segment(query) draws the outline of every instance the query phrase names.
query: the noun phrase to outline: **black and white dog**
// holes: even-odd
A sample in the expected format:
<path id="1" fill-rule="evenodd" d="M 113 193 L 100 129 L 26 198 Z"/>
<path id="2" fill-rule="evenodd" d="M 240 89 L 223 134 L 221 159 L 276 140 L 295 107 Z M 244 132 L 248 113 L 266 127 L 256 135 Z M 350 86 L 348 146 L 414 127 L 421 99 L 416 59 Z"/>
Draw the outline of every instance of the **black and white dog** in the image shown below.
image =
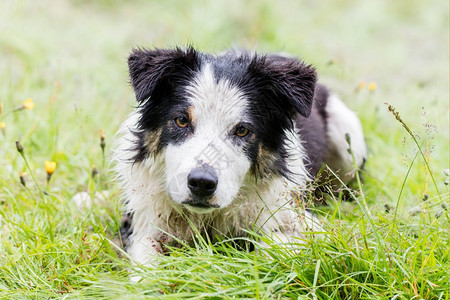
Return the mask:
<path id="1" fill-rule="evenodd" d="M 192 239 L 194 227 L 213 238 L 217 235 L 237 237 L 245 235 L 245 230 L 257 228 L 282 242 L 289 242 L 302 236 L 307 226 L 307 218 L 298 213 L 298 194 L 325 163 L 347 183 L 354 175 L 354 164 L 345 135 L 350 135 L 356 166 L 361 167 L 366 157 L 366 148 L 360 121 L 338 98 L 316 83 L 317 76 L 314 68 L 294 58 L 280 55 L 255 55 L 242 51 L 232 51 L 219 55 L 200 53 L 192 48 L 178 49 L 134 50 L 128 60 L 131 82 L 139 106 L 121 126 L 114 154 L 115 168 L 126 202 L 129 219 L 121 232 L 127 237 L 127 252 L 139 263 L 149 264 L 154 256 L 165 251 L 163 246 L 176 240 L 188 241 Z"/>

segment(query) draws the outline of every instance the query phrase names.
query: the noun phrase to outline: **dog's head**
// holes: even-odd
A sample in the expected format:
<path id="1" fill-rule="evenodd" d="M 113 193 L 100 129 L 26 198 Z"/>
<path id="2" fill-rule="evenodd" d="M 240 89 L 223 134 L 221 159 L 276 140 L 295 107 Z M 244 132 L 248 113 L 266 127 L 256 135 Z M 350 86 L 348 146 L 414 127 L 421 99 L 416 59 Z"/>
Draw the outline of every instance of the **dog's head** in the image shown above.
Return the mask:
<path id="1" fill-rule="evenodd" d="M 172 200 L 196 212 L 205 213 L 229 205 L 237 196 L 246 176 L 258 178 L 269 176 L 291 176 L 287 163 L 286 132 L 293 129 L 294 120 L 298 114 L 306 117 L 310 114 L 316 81 L 315 69 L 295 59 L 278 56 L 262 56 L 231 52 L 218 56 L 199 53 L 190 47 L 185 50 L 177 49 L 167 50 L 134 50 L 128 59 L 131 82 L 138 102 L 139 119 L 135 133 L 137 140 L 135 162 L 142 162 L 150 156 L 163 155 L 165 162 L 166 186 Z"/>

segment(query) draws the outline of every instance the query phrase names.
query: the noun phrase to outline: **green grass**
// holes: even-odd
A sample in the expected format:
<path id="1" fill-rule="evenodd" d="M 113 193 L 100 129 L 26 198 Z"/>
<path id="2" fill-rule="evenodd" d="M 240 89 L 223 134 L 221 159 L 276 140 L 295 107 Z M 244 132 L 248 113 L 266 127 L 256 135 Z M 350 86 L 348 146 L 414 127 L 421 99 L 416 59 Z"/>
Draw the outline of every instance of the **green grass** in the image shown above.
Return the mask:
<path id="1" fill-rule="evenodd" d="M 449 299 L 449 217 L 447 209 L 449 202 L 448 176 L 443 171 L 449 168 L 448 19 L 448 2 L 444 1 L 276 1 L 95 1 L 1 1 L 0 8 L 0 100 L 3 105 L 0 121 L 6 125 L 0 136 L 0 298 L 98 298 L 185 297 L 208 298 L 391 299 Z M 219 51 L 234 45 L 269 51 L 284 51 L 300 56 L 317 67 L 321 81 L 337 92 L 362 120 L 370 152 L 357 202 L 347 202 L 329 198 L 330 206 L 315 209 L 323 223 L 324 231 L 295 245 L 296 252 L 273 245 L 266 255 L 238 250 L 226 243 L 212 245 L 200 239 L 198 245 L 174 250 L 170 256 L 161 257 L 158 267 L 134 270 L 144 277 L 140 283 L 129 282 L 129 270 L 134 268 L 125 255 L 112 241 L 120 225 L 122 207 L 117 186 L 110 180 L 100 146 L 99 129 L 106 131 L 106 153 L 110 151 L 114 133 L 134 106 L 133 93 L 127 81 L 126 57 L 133 46 L 167 46 L 191 44 L 205 51 Z M 109 190 L 107 202 L 80 213 L 71 199 L 76 192 Z M 44 160 L 56 161 L 58 166 L 47 186 Z M 36 105 L 33 109 L 10 112 L 31 97 Z M 409 133 L 388 109 L 386 102 L 394 106 L 409 129 Z M 21 140 L 30 170 L 16 149 L 15 140 Z M 20 184 L 18 172 L 26 172 L 26 188 Z M 91 179 L 92 164 L 100 174 Z M 376 89 L 370 92 L 367 85 L 376 82 Z M 362 81 L 366 83 L 363 89 L 356 88 Z M 32 179 L 32 173 L 42 192 Z"/>

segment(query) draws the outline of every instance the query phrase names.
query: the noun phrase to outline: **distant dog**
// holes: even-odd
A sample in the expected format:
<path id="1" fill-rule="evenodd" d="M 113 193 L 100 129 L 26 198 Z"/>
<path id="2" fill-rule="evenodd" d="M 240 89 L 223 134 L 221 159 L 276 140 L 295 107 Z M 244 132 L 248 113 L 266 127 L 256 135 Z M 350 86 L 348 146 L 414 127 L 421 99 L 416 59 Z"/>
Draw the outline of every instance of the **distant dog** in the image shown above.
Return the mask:
<path id="1" fill-rule="evenodd" d="M 247 229 L 256 229 L 271 235 L 281 242 L 289 242 L 306 230 L 306 220 L 298 211 L 299 193 L 325 163 L 346 182 L 352 179 L 354 172 L 354 161 L 359 168 L 366 158 L 366 148 L 360 121 L 338 98 L 316 83 L 317 76 L 314 68 L 296 59 L 280 55 L 255 55 L 242 51 L 230 51 L 220 55 L 200 53 L 192 48 L 178 49 L 134 50 L 128 60 L 131 82 L 139 106 L 121 126 L 114 154 L 115 168 L 123 193 L 129 218 L 123 225 L 122 234 L 126 241 L 126 250 L 137 262 L 149 264 L 153 256 L 164 252 L 164 246 L 177 240 L 188 241 L 193 239 L 193 227 L 214 239 L 215 235 L 236 237 L 244 236 Z M 354 160 L 348 151 L 345 134 L 350 134 Z"/>

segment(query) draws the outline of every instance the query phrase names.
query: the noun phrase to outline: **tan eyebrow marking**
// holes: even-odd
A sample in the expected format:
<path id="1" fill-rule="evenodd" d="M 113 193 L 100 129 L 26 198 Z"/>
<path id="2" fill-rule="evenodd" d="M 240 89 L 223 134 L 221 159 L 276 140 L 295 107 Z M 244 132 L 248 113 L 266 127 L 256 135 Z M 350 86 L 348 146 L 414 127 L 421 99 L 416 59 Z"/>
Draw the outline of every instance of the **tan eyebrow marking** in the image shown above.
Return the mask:
<path id="1" fill-rule="evenodd" d="M 196 121 L 195 109 L 194 106 L 189 106 L 188 111 L 187 109 L 188 116 L 191 121 L 191 123 L 195 123 Z"/>

